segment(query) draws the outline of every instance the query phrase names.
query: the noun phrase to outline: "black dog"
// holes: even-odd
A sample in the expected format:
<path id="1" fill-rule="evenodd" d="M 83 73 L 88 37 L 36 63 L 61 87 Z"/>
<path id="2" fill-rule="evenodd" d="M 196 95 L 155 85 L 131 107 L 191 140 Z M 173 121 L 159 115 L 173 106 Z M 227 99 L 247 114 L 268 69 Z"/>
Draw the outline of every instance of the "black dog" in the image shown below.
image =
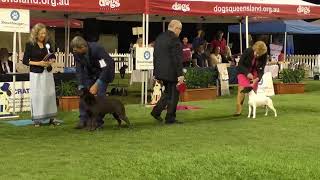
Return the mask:
<path id="1" fill-rule="evenodd" d="M 123 65 L 120 69 L 119 71 L 120 73 L 121 78 L 124 79 L 126 70 L 128 67 L 127 65 Z"/>
<path id="2" fill-rule="evenodd" d="M 126 115 L 125 108 L 122 102 L 116 99 L 115 99 L 108 97 L 97 97 L 90 93 L 89 90 L 84 88 L 80 90 L 80 101 L 85 104 L 87 113 L 89 117 L 88 121 L 87 122 L 87 129 L 90 130 L 95 130 L 97 127 L 97 121 L 98 116 L 101 116 L 107 114 L 112 114 L 113 116 L 118 122 L 119 128 L 121 125 L 121 120 L 125 121 L 128 126 L 130 126 L 130 123 Z"/>

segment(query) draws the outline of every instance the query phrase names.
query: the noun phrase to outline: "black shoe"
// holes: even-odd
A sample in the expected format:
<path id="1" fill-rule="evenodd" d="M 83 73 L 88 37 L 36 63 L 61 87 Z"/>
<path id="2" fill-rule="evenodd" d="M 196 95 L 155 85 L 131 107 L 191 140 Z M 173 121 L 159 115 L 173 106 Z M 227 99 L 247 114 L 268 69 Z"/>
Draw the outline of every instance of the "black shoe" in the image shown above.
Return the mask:
<path id="1" fill-rule="evenodd" d="M 81 122 L 79 122 L 75 128 L 76 129 L 84 129 L 86 127 L 85 123 Z"/>
<path id="2" fill-rule="evenodd" d="M 167 121 L 164 123 L 169 125 L 172 124 L 183 124 L 183 122 L 176 120 L 172 121 Z"/>
<path id="3" fill-rule="evenodd" d="M 163 122 L 163 120 L 161 116 L 154 115 L 156 114 L 152 112 L 150 113 L 153 118 L 154 118 L 159 122 Z"/>
<path id="4" fill-rule="evenodd" d="M 246 87 L 240 92 L 245 94 L 248 93 L 254 89 L 251 87 Z"/>

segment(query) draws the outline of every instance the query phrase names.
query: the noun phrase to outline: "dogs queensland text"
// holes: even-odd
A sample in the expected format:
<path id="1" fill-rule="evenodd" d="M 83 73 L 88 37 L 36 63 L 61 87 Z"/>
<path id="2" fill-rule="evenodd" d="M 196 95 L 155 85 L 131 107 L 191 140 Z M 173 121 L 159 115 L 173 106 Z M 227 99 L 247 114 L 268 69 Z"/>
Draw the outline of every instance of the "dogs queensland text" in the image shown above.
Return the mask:
<path id="1" fill-rule="evenodd" d="M 95 96 L 89 92 L 89 90 L 85 88 L 84 88 L 80 90 L 80 101 L 86 106 L 86 110 L 89 117 L 87 121 L 87 125 L 86 125 L 88 130 L 95 130 L 97 127 L 97 123 L 96 121 L 98 116 L 103 116 L 107 114 L 112 114 L 113 116 L 118 122 L 119 128 L 121 125 L 121 121 L 125 121 L 128 126 L 130 126 L 131 125 L 129 120 L 126 115 L 124 104 L 120 101 L 106 96 L 107 97 L 99 97 Z"/>
<path id="2" fill-rule="evenodd" d="M 277 117 L 277 112 L 273 105 L 271 98 L 261 94 L 257 94 L 253 91 L 255 90 L 251 90 L 248 94 L 249 94 L 249 101 L 248 99 L 249 111 L 248 118 L 250 118 L 252 113 L 253 118 L 256 118 L 256 108 L 260 106 L 265 106 L 266 110 L 265 116 L 269 115 L 268 114 L 268 107 L 272 110 L 273 110 L 275 117 Z"/>

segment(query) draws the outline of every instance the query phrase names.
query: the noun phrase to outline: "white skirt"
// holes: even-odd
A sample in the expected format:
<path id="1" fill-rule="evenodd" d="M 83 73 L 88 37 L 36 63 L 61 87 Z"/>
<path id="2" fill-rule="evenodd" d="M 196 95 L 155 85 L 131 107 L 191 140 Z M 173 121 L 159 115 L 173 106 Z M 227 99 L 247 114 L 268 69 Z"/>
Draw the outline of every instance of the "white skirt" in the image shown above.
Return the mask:
<path id="1" fill-rule="evenodd" d="M 55 90 L 55 85 L 53 75 L 53 73 L 46 70 L 45 70 L 41 73 L 36 73 L 30 72 L 30 76 L 31 106 L 31 112 L 32 120 L 37 121 L 50 119 L 55 117 L 57 113 L 56 97 Z"/>

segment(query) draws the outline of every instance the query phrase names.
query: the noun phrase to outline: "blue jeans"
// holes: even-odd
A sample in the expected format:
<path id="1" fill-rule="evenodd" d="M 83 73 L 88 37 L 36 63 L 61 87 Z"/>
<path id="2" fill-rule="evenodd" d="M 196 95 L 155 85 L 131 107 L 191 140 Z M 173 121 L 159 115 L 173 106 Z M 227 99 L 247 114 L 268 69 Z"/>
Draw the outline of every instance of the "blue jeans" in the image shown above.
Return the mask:
<path id="1" fill-rule="evenodd" d="M 80 123 L 85 124 L 87 124 L 86 123 L 88 119 L 88 114 L 86 112 L 85 106 L 81 100 L 80 101 L 79 108 L 80 114 L 79 119 L 80 117 Z M 100 85 L 99 84 L 98 89 L 97 96 L 100 97 L 105 97 L 106 95 L 108 83 L 104 83 Z M 90 87 L 96 82 L 93 80 L 86 80 L 85 85 L 86 88 L 90 89 Z M 104 124 L 103 117 L 104 119 L 104 114 L 103 116 L 99 116 L 97 120 L 97 124 L 98 126 Z"/>

